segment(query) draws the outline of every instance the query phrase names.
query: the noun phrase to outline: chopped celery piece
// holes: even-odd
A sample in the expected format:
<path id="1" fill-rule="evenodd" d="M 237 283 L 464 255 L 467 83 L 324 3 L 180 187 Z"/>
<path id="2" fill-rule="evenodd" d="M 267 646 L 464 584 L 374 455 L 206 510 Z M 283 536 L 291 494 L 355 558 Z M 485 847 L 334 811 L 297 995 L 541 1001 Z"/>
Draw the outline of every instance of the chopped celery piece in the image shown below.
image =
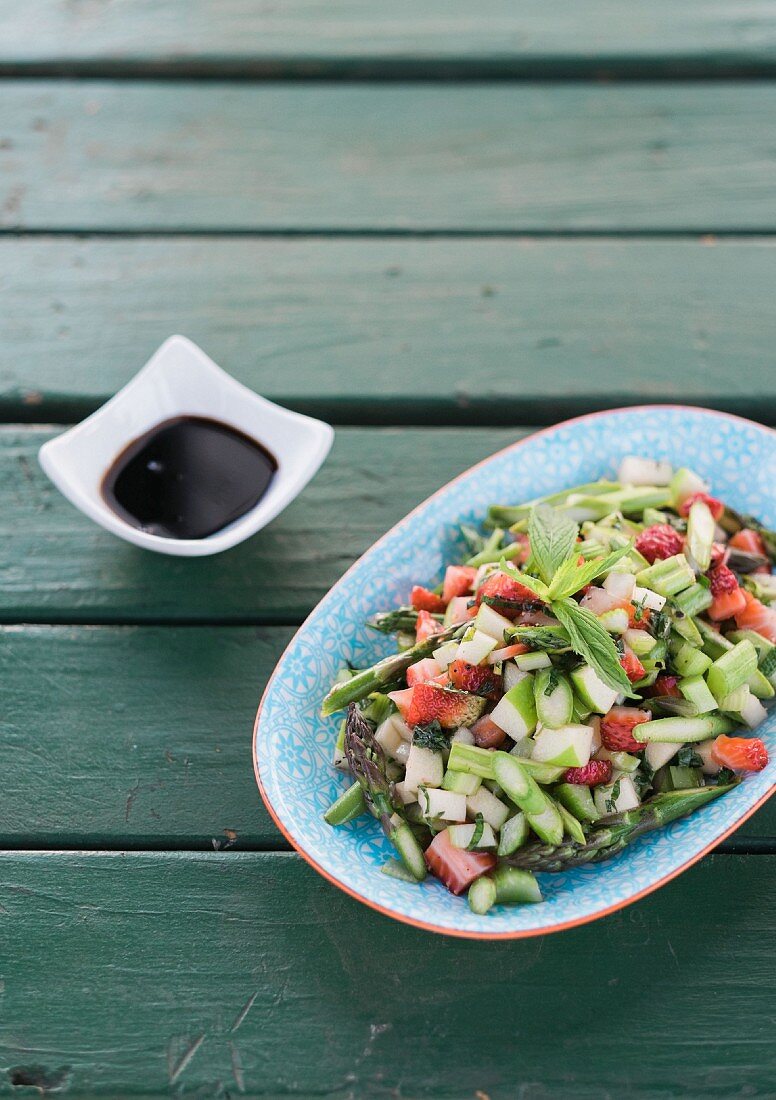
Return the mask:
<path id="1" fill-rule="evenodd" d="M 709 688 L 718 702 L 739 687 L 746 684 L 757 668 L 757 652 L 749 639 L 744 639 L 715 660 L 705 675 Z"/>
<path id="2" fill-rule="evenodd" d="M 695 583 L 695 574 L 684 554 L 678 554 L 669 558 L 657 561 L 646 569 L 637 574 L 637 582 L 639 586 L 648 588 L 667 598 L 674 596 Z"/>
<path id="3" fill-rule="evenodd" d="M 683 641 L 673 654 L 673 662 L 676 672 L 682 677 L 695 677 L 702 676 L 712 664 L 711 658 L 700 650 Z"/>
<path id="4" fill-rule="evenodd" d="M 708 492 L 709 486 L 696 474 L 688 468 L 680 468 L 675 473 L 671 480 L 669 487 L 670 491 L 670 502 L 677 510 L 687 497 L 697 492 Z"/>
<path id="5" fill-rule="evenodd" d="M 723 636 L 718 630 L 706 623 L 701 618 L 695 621 L 696 627 L 701 637 L 703 651 L 714 660 L 718 659 L 724 652 L 734 649 L 734 643 Z"/>
<path id="6" fill-rule="evenodd" d="M 676 608 L 686 616 L 696 616 L 711 606 L 712 598 L 710 588 L 699 583 L 695 583 L 673 597 L 673 602 Z"/>
<path id="7" fill-rule="evenodd" d="M 701 674 L 679 680 L 678 687 L 685 699 L 692 703 L 698 714 L 704 714 L 716 710 L 717 703 Z"/>
<path id="8" fill-rule="evenodd" d="M 756 698 L 763 699 L 768 699 L 773 698 L 776 693 L 776 689 L 767 676 L 766 677 L 760 668 L 757 668 L 747 683 L 751 692 Z"/>
<path id="9" fill-rule="evenodd" d="M 692 646 L 701 648 L 703 644 L 703 638 L 696 623 L 698 621 L 688 616 L 675 611 L 670 616 L 673 629 Z"/>
<path id="10" fill-rule="evenodd" d="M 467 796 L 476 793 L 482 782 L 482 778 L 474 773 L 457 770 L 451 770 L 448 768 L 443 777 L 442 784 L 442 789 Z"/>

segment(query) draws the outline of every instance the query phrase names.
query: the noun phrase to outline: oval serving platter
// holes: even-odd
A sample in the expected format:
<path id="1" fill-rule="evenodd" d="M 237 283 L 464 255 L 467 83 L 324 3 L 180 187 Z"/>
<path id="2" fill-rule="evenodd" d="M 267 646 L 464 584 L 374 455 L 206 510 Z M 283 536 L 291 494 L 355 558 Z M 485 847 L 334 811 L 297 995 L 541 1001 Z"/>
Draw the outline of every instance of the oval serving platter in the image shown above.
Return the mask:
<path id="1" fill-rule="evenodd" d="M 644 406 L 579 417 L 532 435 L 470 469 L 420 505 L 361 557 L 318 605 L 289 644 L 264 693 L 254 730 L 254 766 L 262 797 L 281 832 L 313 867 L 342 890 L 391 917 L 432 931 L 480 939 L 517 938 L 566 929 L 617 910 L 663 885 L 728 836 L 774 792 L 776 777 L 776 710 L 758 731 L 769 746 L 772 760 L 763 772 L 746 777 L 738 788 L 689 817 L 640 839 L 613 860 L 563 873 L 539 876 L 545 900 L 542 904 L 495 908 L 483 917 L 470 912 L 465 897 L 454 897 L 430 876 L 420 887 L 400 882 L 380 873 L 392 849 L 376 821 L 364 818 L 334 830 L 323 821 L 323 812 L 350 781 L 329 763 L 341 715 L 320 719 L 319 704 L 339 668 L 347 661 L 363 667 L 391 651 L 393 642 L 364 625 L 375 612 L 407 602 L 412 583 L 437 583 L 447 562 L 461 555 L 456 533 L 459 523 L 480 523 L 490 503 L 517 503 L 614 473 L 625 454 L 648 456 L 691 467 L 711 482 L 712 492 L 743 512 L 753 513 L 770 527 L 776 526 L 776 431 L 726 414 L 688 407 Z"/>

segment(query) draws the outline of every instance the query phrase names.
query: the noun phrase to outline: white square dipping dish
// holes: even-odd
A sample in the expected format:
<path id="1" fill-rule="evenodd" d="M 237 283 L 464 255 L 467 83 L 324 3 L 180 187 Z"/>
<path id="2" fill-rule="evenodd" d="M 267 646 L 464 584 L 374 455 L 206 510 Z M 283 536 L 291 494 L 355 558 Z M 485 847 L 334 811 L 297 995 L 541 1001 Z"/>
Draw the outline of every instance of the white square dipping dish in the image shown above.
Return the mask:
<path id="1" fill-rule="evenodd" d="M 149 550 L 176 556 L 206 556 L 227 550 L 254 534 L 272 520 L 298 495 L 324 462 L 333 441 L 333 428 L 320 421 L 282 408 L 234 380 L 189 339 L 177 334 L 166 340 L 134 378 L 91 416 L 41 447 L 38 458 L 45 473 L 65 497 L 93 521 L 124 540 Z M 179 539 L 152 534 L 126 522 L 108 504 L 102 493 L 103 478 L 114 461 L 128 445 L 164 421 L 183 416 L 204 417 L 233 427 L 266 448 L 277 460 L 277 470 L 262 500 L 242 516 L 219 531 L 200 539 Z"/>

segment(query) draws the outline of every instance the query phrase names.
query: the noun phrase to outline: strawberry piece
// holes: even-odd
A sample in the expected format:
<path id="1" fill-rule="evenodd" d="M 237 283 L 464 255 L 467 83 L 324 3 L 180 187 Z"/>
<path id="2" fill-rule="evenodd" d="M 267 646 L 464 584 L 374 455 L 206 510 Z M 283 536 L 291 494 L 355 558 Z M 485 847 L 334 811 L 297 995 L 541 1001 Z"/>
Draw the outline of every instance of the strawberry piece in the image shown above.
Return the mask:
<path id="1" fill-rule="evenodd" d="M 678 677 L 670 674 L 660 674 L 656 679 L 652 689 L 654 696 L 668 696 L 678 698 L 683 698 L 682 694 L 678 686 Z"/>
<path id="2" fill-rule="evenodd" d="M 763 770 L 768 763 L 769 759 L 767 748 L 760 738 L 731 737 L 724 735 L 719 735 L 715 740 L 711 750 L 712 759 L 721 766 L 729 768 L 735 771 L 752 771 L 757 772 Z"/>
<path id="3" fill-rule="evenodd" d="M 747 591 L 743 591 L 744 607 L 735 614 L 736 624 L 739 629 L 750 629 L 758 633 L 772 643 L 776 645 L 776 609 L 767 606 Z"/>
<path id="4" fill-rule="evenodd" d="M 413 726 L 438 720 L 443 729 L 456 729 L 461 726 L 471 726 L 484 710 L 486 701 L 482 697 L 447 688 L 434 683 L 418 683 L 412 689 L 413 693 L 406 719 L 408 725 Z"/>
<path id="5" fill-rule="evenodd" d="M 594 786 L 606 783 L 610 780 L 613 772 L 613 766 L 611 760 L 603 760 L 591 759 L 585 767 L 570 768 L 566 771 L 563 781 L 567 783 L 590 786 Z"/>
<path id="6" fill-rule="evenodd" d="M 451 841 L 447 829 L 442 829 L 436 836 L 425 852 L 425 860 L 429 871 L 445 885 L 448 890 L 454 894 L 461 894 L 477 878 L 493 869 L 496 863 L 496 857 L 490 853 L 471 851 L 454 847 Z"/>
<path id="7" fill-rule="evenodd" d="M 411 589 L 411 604 L 414 609 L 419 611 L 424 610 L 431 613 L 440 613 L 445 611 L 446 603 L 443 598 L 430 590 L 422 586 L 416 585 Z"/>
<path id="8" fill-rule="evenodd" d="M 710 563 L 712 569 L 721 564 L 726 565 L 728 560 L 730 551 L 727 546 L 717 542 L 713 542 L 712 546 Z"/>
<path id="9" fill-rule="evenodd" d="M 636 537 L 635 544 L 636 550 L 652 564 L 659 559 L 666 559 L 682 552 L 683 546 L 682 536 L 670 524 L 657 524 L 647 528 Z"/>
<path id="10" fill-rule="evenodd" d="M 476 574 L 475 567 L 449 565 L 446 570 L 443 586 L 442 598 L 445 604 L 449 603 L 451 599 L 463 596 L 471 592 Z"/>
<path id="11" fill-rule="evenodd" d="M 521 549 L 518 556 L 512 559 L 513 564 L 517 565 L 525 563 L 530 556 L 530 540 L 528 535 L 524 533 L 518 533 L 513 535 L 513 543 L 520 543 Z"/>
<path id="12" fill-rule="evenodd" d="M 745 610 L 746 604 L 745 596 L 734 574 L 725 564 L 720 564 L 707 572 L 713 599 L 708 612 L 710 618 L 716 621 L 721 621 L 732 617 Z"/>
<path id="13" fill-rule="evenodd" d="M 642 679 L 646 675 L 646 670 L 636 654 L 630 648 L 626 646 L 624 655 L 620 659 L 620 663 L 624 670 L 629 680 L 634 683 Z"/>
<path id="14" fill-rule="evenodd" d="M 455 660 L 447 667 L 452 686 L 460 690 L 466 691 L 492 698 L 498 698 L 501 694 L 501 676 L 495 672 L 491 665 L 473 665 L 461 660 Z"/>
<path id="15" fill-rule="evenodd" d="M 688 496 L 681 504 L 678 510 L 680 515 L 687 517 L 693 503 L 700 501 L 706 504 L 710 511 L 715 522 L 719 521 L 723 514 L 725 507 L 723 503 L 717 499 L 704 492 L 697 492 Z"/>
<path id="16" fill-rule="evenodd" d="M 475 616 L 477 612 L 477 607 L 468 596 L 463 596 L 459 597 L 453 597 L 448 606 L 447 613 L 448 621 L 452 623 L 458 623 L 463 622 Z"/>
<path id="17" fill-rule="evenodd" d="M 730 538 L 729 543 L 730 546 L 741 550 L 747 553 L 759 555 L 766 557 L 768 556 L 764 541 L 759 533 L 749 528 L 743 528 Z"/>
<path id="18" fill-rule="evenodd" d="M 409 709 L 412 699 L 414 687 L 388 692 L 388 696 L 397 707 L 402 718 L 406 723 Z"/>
<path id="19" fill-rule="evenodd" d="M 615 706 L 602 718 L 600 728 L 602 744 L 610 751 L 621 751 L 632 752 L 639 751 L 645 748 L 645 744 L 636 740 L 632 732 L 639 724 L 652 720 L 650 712 L 631 707 Z"/>
<path id="20" fill-rule="evenodd" d="M 427 658 L 419 661 L 414 664 L 409 666 L 406 673 L 407 685 L 411 687 L 418 683 L 421 683 L 433 680 L 441 674 L 442 670 L 437 661 L 432 658 Z"/>
<path id="21" fill-rule="evenodd" d="M 472 732 L 474 736 L 476 746 L 483 748 L 497 748 L 503 743 L 506 738 L 506 733 L 487 715 L 483 715 L 472 727 Z"/>
<path id="22" fill-rule="evenodd" d="M 507 617 L 514 616 L 520 609 L 509 605 L 524 603 L 537 603 L 537 598 L 533 592 L 513 578 L 502 572 L 498 571 L 489 576 L 482 584 L 478 590 L 476 597 L 477 605 L 481 604 L 486 595 L 494 600 L 496 609 Z M 499 601 L 504 601 L 506 606 L 499 606 Z"/>
<path id="23" fill-rule="evenodd" d="M 426 610 L 419 610 L 416 625 L 416 643 L 422 642 L 443 630 L 443 625 L 439 622 Z"/>

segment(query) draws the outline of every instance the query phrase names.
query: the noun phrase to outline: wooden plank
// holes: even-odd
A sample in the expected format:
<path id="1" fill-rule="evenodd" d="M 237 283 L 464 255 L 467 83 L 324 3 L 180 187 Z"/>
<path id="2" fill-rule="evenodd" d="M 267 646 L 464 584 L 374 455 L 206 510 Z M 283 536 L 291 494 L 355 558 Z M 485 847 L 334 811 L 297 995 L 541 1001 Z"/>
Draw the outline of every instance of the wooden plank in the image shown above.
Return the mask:
<path id="1" fill-rule="evenodd" d="M 124 72 L 264 75 L 295 74 L 321 76 L 332 72 L 363 75 L 397 71 L 481 72 L 511 75 L 620 70 L 688 72 L 760 72 L 776 63 L 776 15 L 771 3 L 741 5 L 729 0 L 691 0 L 680 5 L 660 0 L 634 12 L 632 4 L 607 0 L 558 0 L 549 6 L 538 0 L 482 0 L 475 10 L 464 0 L 427 0 L 421 7 L 409 0 L 396 0 L 387 8 L 376 7 L 367 0 L 287 0 L 281 5 L 256 4 L 248 0 L 136 0 L 131 4 L 73 4 L 71 0 L 27 0 L 23 6 L 0 12 L 0 63 L 5 71 Z"/>
<path id="2" fill-rule="evenodd" d="M 776 952 L 776 857 L 712 857 L 636 906 L 579 929 L 524 942 L 485 944 L 444 939 L 388 921 L 336 891 L 292 855 L 212 854 L 59 855 L 0 855 L 4 989 L 0 1039 L 6 1083 L 59 1084 L 71 1095 L 239 1096 L 489 1098 L 560 1096 L 586 1100 L 607 1096 L 657 1100 L 671 1096 L 771 1096 L 776 1068 L 771 1019 Z"/>
<path id="3" fill-rule="evenodd" d="M 0 627 L 0 681 L 2 688 L 0 751 L 14 766 L 7 769 L 0 808 L 0 848 L 211 848 L 259 848 L 285 846 L 261 805 L 250 763 L 250 741 L 254 715 L 264 686 L 292 631 L 287 628 L 20 627 Z M 776 800 L 770 801 L 727 845 L 728 851 L 776 844 Z"/>
<path id="4" fill-rule="evenodd" d="M 139 621 L 300 622 L 356 557 L 420 501 L 465 468 L 526 434 L 525 429 L 486 430 L 341 429 L 325 466 L 298 499 L 264 531 L 226 554 L 192 560 L 147 553 L 124 543 L 83 517 L 48 481 L 37 463 L 37 449 L 53 433 L 51 429 L 0 428 L 0 621 Z"/>
<path id="5" fill-rule="evenodd" d="M 523 231 L 750 231 L 776 228 L 776 196 L 773 186 L 776 86 L 767 83 L 557 84 L 240 84 L 7 81 L 4 85 L 0 153 L 0 226 L 6 230 L 181 231 Z"/>
<path id="6" fill-rule="evenodd" d="M 5 759 L 15 762 L 7 771 L 0 814 L 0 847 L 260 848 L 286 846 L 261 803 L 250 764 L 253 719 L 266 681 L 293 631 L 287 628 L 255 629 L 88 628 L 6 627 L 0 630 L 0 681 L 3 685 L 0 739 Z"/>
<path id="7" fill-rule="evenodd" d="M 542 424 L 581 412 L 644 400 L 665 400 L 705 404 L 775 423 L 776 389 L 773 367 L 776 326 L 771 293 L 776 245 L 770 240 L 508 240 L 200 239 L 76 239 L 0 238 L 0 415 L 7 419 L 78 419 L 122 386 L 172 331 L 184 331 L 242 381 L 273 399 L 340 423 Z"/>

